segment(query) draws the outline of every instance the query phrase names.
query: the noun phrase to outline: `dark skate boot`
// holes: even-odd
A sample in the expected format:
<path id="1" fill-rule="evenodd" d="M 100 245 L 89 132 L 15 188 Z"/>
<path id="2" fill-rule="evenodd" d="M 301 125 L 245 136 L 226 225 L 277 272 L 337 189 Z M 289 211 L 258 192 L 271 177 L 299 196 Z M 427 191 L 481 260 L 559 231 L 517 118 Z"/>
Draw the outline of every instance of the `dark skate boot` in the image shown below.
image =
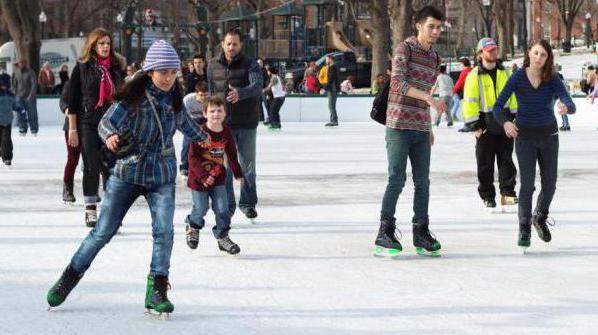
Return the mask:
<path id="1" fill-rule="evenodd" d="M 551 242 L 551 233 L 547 225 L 554 225 L 554 222 L 548 220 L 548 216 L 542 213 L 538 212 L 532 216 L 532 223 L 535 228 L 540 239 L 546 242 Z"/>
<path id="2" fill-rule="evenodd" d="M 73 183 L 72 181 L 70 182 L 64 182 L 63 185 L 63 199 L 64 204 L 74 204 L 76 200 L 76 199 L 73 192 Z"/>
<path id="3" fill-rule="evenodd" d="M 429 225 L 428 221 L 421 221 L 413 224 L 413 243 L 416 248 L 416 252 L 420 255 L 425 255 L 429 256 L 436 257 L 440 256 L 441 245 L 439 241 L 430 233 L 429 229 Z"/>
<path id="4" fill-rule="evenodd" d="M 50 289 L 47 294 L 47 301 L 50 307 L 54 307 L 58 306 L 63 303 L 69 294 L 72 290 L 79 282 L 83 275 L 78 273 L 69 265 L 64 271 L 61 276 L 55 284 Z"/>
<path id="5" fill-rule="evenodd" d="M 402 246 L 397 237 L 396 232 L 396 221 L 393 217 L 393 219 L 381 219 L 378 234 L 375 241 L 374 256 L 390 257 L 395 257 L 399 255 L 402 250 Z"/>
<path id="6" fill-rule="evenodd" d="M 525 253 L 528 247 L 529 248 L 531 244 L 531 227 L 530 223 L 522 224 L 520 222 L 519 227 L 518 246 L 523 248 L 523 252 Z"/>
<path id="7" fill-rule="evenodd" d="M 169 313 L 173 312 L 175 306 L 168 300 L 167 291 L 170 287 L 167 276 L 155 275 L 149 274 L 147 278 L 145 305 L 148 315 L 157 315 L 151 312 L 153 311 L 159 314 L 156 314 L 164 319 L 169 319 Z"/>

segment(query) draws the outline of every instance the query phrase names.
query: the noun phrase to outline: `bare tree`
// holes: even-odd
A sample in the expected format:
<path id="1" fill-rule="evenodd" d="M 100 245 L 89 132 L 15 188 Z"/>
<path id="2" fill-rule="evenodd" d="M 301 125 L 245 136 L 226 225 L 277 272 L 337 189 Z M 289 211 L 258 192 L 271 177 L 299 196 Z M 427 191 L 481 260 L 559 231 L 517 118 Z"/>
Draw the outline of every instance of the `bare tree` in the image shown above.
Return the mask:
<path id="1" fill-rule="evenodd" d="M 389 57 L 390 49 L 388 43 L 390 40 L 390 19 L 388 7 L 389 1 L 387 0 L 371 0 L 370 11 L 372 19 L 372 28 L 374 32 L 372 40 L 372 62 L 371 81 L 374 81 L 376 75 L 380 73 L 384 73 L 389 66 Z"/>
<path id="2" fill-rule="evenodd" d="M 477 6 L 481 17 L 484 24 L 484 36 L 492 36 L 492 27 L 494 19 L 494 14 L 492 10 L 491 6 L 485 6 L 482 0 L 473 0 L 474 4 Z M 502 1 L 500 0 L 494 0 L 495 3 Z"/>
<path id="3" fill-rule="evenodd" d="M 563 52 L 571 52 L 571 43 L 572 31 L 574 23 L 576 18 L 579 13 L 582 6 L 586 0 L 547 0 L 557 6 L 560 16 L 562 22 L 565 26 L 565 41 L 563 44 Z"/>
<path id="4" fill-rule="evenodd" d="M 494 20 L 497 26 L 498 40 L 499 51 L 498 49 L 498 57 L 502 59 L 506 59 L 509 49 L 509 45 L 510 45 L 508 36 L 509 34 L 509 22 L 510 22 L 507 2 L 511 2 L 513 0 L 504 0 L 500 1 L 493 1 L 493 11 L 495 16 L 500 19 Z"/>
<path id="5" fill-rule="evenodd" d="M 376 75 L 380 73 L 384 73 L 388 67 L 389 61 L 389 57 L 388 57 L 390 50 L 388 43 L 390 39 L 390 33 L 389 0 L 348 0 L 347 3 L 355 9 L 359 3 L 367 9 L 371 16 L 372 26 L 372 62 L 371 81 L 374 81 Z"/>
<path id="6" fill-rule="evenodd" d="M 413 0 L 389 0 L 389 6 L 392 35 L 392 42 L 393 48 L 408 37 L 412 35 L 413 31 L 412 23 L 413 9 Z"/>
<path id="7" fill-rule="evenodd" d="M 26 60 L 31 68 L 37 73 L 39 69 L 40 52 L 41 42 L 40 37 L 38 15 L 42 11 L 38 1 L 24 1 L 0 0 L 0 8 L 3 20 L 7 23 L 8 30 L 12 39 L 15 43 L 18 57 Z"/>
<path id="8" fill-rule="evenodd" d="M 466 0 L 458 0 L 459 10 L 458 23 L 457 23 L 459 28 L 457 36 L 456 45 L 456 50 L 460 50 L 463 46 L 463 42 L 466 31 L 465 28 L 466 24 L 467 11 Z"/>

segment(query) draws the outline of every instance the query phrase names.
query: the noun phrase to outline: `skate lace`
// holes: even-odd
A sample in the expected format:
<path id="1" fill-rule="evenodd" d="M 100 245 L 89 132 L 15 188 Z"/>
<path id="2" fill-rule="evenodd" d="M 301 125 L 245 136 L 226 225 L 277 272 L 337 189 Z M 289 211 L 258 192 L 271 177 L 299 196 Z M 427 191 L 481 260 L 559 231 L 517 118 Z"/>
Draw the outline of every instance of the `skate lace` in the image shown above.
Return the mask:
<path id="1" fill-rule="evenodd" d="M 546 222 L 547 225 L 551 226 L 555 226 L 556 224 L 556 220 L 552 217 L 547 217 Z"/>
<path id="2" fill-rule="evenodd" d="M 193 227 L 189 227 L 189 233 L 187 234 L 189 241 L 196 242 L 198 242 L 199 238 L 199 229 Z"/>
<path id="3" fill-rule="evenodd" d="M 435 241 L 437 241 L 437 237 L 433 232 L 428 229 L 426 229 L 426 233 L 424 235 L 425 241 L 433 243 Z"/>
<path id="4" fill-rule="evenodd" d="M 162 300 L 168 300 L 167 293 L 167 291 L 171 289 L 172 288 L 170 283 L 169 281 L 165 281 L 167 282 L 163 285 L 156 285 L 154 292 L 154 294 L 158 295 Z"/>
<path id="5" fill-rule="evenodd" d="M 235 245 L 229 237 L 225 237 L 220 240 L 221 246 L 227 249 L 229 249 Z"/>
<path id="6" fill-rule="evenodd" d="M 402 232 L 397 228 L 395 228 L 392 234 L 395 239 L 399 241 L 403 240 L 402 239 Z M 398 237 L 397 235 L 398 232 Z"/>

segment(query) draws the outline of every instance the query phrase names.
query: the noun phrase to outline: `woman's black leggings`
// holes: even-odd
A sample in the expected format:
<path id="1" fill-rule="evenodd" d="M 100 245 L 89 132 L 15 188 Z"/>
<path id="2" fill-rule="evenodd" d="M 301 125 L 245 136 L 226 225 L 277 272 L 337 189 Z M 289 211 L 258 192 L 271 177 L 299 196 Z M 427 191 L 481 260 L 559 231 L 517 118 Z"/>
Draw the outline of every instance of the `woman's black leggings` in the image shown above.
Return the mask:
<path id="1" fill-rule="evenodd" d="M 79 138 L 81 146 L 81 152 L 84 164 L 83 177 L 83 192 L 85 205 L 95 205 L 97 201 L 100 173 L 103 173 L 105 179 L 107 179 L 108 174 L 101 160 L 101 150 L 103 143 L 98 134 L 97 125 L 83 123 L 80 125 Z"/>

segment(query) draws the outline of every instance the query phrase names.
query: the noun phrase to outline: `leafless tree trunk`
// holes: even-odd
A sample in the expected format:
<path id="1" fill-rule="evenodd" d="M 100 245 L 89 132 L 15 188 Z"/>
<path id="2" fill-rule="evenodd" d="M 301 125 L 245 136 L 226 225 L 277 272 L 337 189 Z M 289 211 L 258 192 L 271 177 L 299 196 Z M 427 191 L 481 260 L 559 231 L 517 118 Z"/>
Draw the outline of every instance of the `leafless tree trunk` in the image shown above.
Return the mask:
<path id="1" fill-rule="evenodd" d="M 587 0 L 548 0 L 552 3 L 557 6 L 559 11 L 562 23 L 565 25 L 565 42 L 563 45 L 563 52 L 571 52 L 571 43 L 572 31 L 575 20 L 582 6 Z"/>
<path id="2" fill-rule="evenodd" d="M 466 23 L 466 0 L 459 0 L 458 3 L 460 7 L 459 9 L 458 26 L 459 28 L 457 36 L 456 52 L 462 48 L 463 48 L 463 42 L 466 31 L 465 29 Z"/>
<path id="3" fill-rule="evenodd" d="M 392 44 L 394 48 L 401 42 L 413 34 L 412 22 L 413 8 L 413 0 L 389 0 L 389 6 L 392 35 Z"/>
<path id="4" fill-rule="evenodd" d="M 505 60 L 507 56 L 509 48 L 509 41 L 508 37 L 509 31 L 508 27 L 509 23 L 507 11 L 507 2 L 510 0 L 505 0 L 501 1 L 493 1 L 493 9 L 495 16 L 500 19 L 495 20 L 497 26 L 499 51 L 498 53 L 498 57 Z"/>
<path id="5" fill-rule="evenodd" d="M 477 6 L 479 10 L 480 15 L 484 24 L 484 36 L 492 36 L 492 27 L 494 19 L 494 15 L 490 7 L 491 6 L 484 6 L 482 0 L 473 0 Z M 495 3 L 497 2 L 496 0 Z"/>
<path id="6" fill-rule="evenodd" d="M 226 1 L 218 0 L 201 0 L 200 2 L 205 6 L 207 13 L 207 21 L 214 21 L 218 20 L 219 16 L 223 13 L 228 9 L 228 4 L 232 1 L 228 0 Z M 208 32 L 209 48 L 207 58 L 215 57 L 219 53 L 221 49 L 220 42 L 220 38 L 217 33 L 217 31 L 219 24 L 217 23 L 210 23 L 211 28 L 209 34 Z"/>
<path id="7" fill-rule="evenodd" d="M 372 27 L 374 31 L 372 42 L 372 62 L 371 81 L 374 81 L 376 75 L 380 73 L 385 73 L 385 71 L 388 67 L 389 57 L 388 57 L 390 49 L 388 45 L 390 38 L 389 34 L 390 20 L 388 9 L 388 0 L 371 0 L 370 12 L 372 17 Z"/>
<path id="8" fill-rule="evenodd" d="M 9 33 L 16 46 L 18 57 L 27 60 L 29 67 L 37 73 L 40 67 L 40 50 L 41 44 L 39 28 L 38 16 L 41 11 L 40 5 L 38 1 L 24 1 L 0 0 L 0 8 L 3 20 L 7 23 Z"/>

